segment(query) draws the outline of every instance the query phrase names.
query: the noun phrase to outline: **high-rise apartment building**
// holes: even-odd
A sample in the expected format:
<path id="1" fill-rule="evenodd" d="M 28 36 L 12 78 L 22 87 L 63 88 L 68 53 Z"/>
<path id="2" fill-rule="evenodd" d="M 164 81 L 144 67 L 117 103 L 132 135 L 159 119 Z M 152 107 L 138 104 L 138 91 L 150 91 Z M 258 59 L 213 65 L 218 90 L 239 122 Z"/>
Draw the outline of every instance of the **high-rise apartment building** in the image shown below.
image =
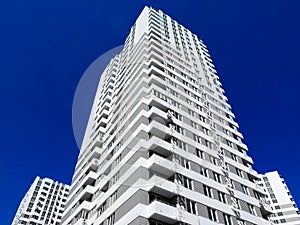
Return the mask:
<path id="1" fill-rule="evenodd" d="M 272 210 L 265 200 L 265 192 L 258 182 L 260 178 L 257 172 L 252 169 L 253 160 L 247 155 L 248 148 L 243 142 L 243 136 L 239 131 L 232 112 L 205 44 L 193 33 L 159 10 L 145 7 L 133 26 L 121 52 L 113 58 L 101 76 L 72 181 L 70 193 L 62 221 L 62 225 L 126 225 L 197 225 L 201 224 L 210 225 L 222 224 L 231 225 L 259 225 L 272 224 L 267 220 Z"/>
<path id="2" fill-rule="evenodd" d="M 64 208 L 67 198 L 69 191 L 69 186 L 58 182 L 48 178 L 44 178 L 36 177 L 34 181 L 25 195 L 20 204 L 12 223 L 12 225 L 44 225 L 48 224 L 55 225 L 59 225 L 61 220 Z"/>
<path id="3" fill-rule="evenodd" d="M 283 178 L 279 175 L 277 171 L 272 171 L 274 172 L 269 172 L 261 175 L 262 184 L 267 193 L 267 200 L 271 205 L 274 211 L 273 215 L 271 216 L 271 220 L 274 224 L 295 225 L 300 225 L 300 218 L 299 211 L 288 187 Z"/>

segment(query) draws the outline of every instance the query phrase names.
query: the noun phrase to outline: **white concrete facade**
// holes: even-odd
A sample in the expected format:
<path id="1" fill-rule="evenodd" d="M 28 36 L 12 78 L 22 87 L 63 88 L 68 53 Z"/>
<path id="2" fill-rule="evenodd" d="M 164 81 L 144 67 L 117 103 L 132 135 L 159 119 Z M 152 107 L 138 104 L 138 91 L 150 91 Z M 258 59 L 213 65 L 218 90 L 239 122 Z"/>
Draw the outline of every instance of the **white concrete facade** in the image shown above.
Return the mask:
<path id="1" fill-rule="evenodd" d="M 12 225 L 44 225 L 48 224 L 55 225 L 59 225 L 61 221 L 62 215 L 69 191 L 69 186 L 58 182 L 48 178 L 44 178 L 36 177 L 34 181 L 25 195 L 20 204 L 13 220 Z"/>
<path id="2" fill-rule="evenodd" d="M 273 214 L 270 219 L 276 224 L 293 225 L 300 225 L 300 218 L 299 211 L 288 187 L 285 181 L 279 174 L 276 170 L 272 172 L 269 172 L 262 175 L 261 176 L 262 185 L 267 193 L 267 197 L 266 200 L 269 201 L 273 209 Z"/>
<path id="3" fill-rule="evenodd" d="M 121 53 L 111 60 L 101 77 L 88 124 L 74 173 L 70 193 L 62 221 L 62 225 L 122 225 L 166 225 L 170 224 L 183 225 L 205 224 L 210 225 L 222 224 L 229 225 L 263 225 L 272 224 L 267 220 L 272 208 L 264 202 L 265 193 L 262 187 L 258 184 L 259 176 L 252 168 L 253 160 L 247 155 L 248 147 L 242 142 L 243 136 L 239 131 L 232 112 L 205 44 L 194 34 L 161 11 L 149 7 L 145 7 L 133 26 Z"/>

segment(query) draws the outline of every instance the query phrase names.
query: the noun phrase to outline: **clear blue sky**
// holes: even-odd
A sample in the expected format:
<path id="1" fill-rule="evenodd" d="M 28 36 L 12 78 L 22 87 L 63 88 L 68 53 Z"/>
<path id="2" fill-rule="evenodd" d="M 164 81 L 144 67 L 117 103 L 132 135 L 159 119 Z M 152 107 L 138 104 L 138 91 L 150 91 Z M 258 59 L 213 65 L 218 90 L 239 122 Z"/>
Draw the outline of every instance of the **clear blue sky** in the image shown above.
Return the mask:
<path id="1" fill-rule="evenodd" d="M 10 224 L 20 201 L 36 175 L 49 177 L 66 183 L 70 182 L 78 153 L 72 130 L 71 114 L 74 92 L 82 74 L 92 61 L 105 52 L 123 43 L 131 27 L 145 4 L 162 10 L 203 39 L 209 48 L 230 103 L 236 116 L 254 162 L 254 168 L 261 172 L 278 169 L 287 182 L 296 201 L 300 201 L 299 177 L 300 151 L 300 119 L 299 67 L 300 51 L 300 29 L 299 0 L 283 0 L 221 1 L 213 0 L 205 1 L 197 0 L 173 1 L 169 0 L 159 1 L 106 1 L 92 0 L 88 1 L 68 0 L 10 0 L 0 4 L 0 66 L 1 70 L 0 79 L 0 138 L 1 142 L 0 177 L 1 181 L 0 194 L 0 220 L 2 225 Z"/>

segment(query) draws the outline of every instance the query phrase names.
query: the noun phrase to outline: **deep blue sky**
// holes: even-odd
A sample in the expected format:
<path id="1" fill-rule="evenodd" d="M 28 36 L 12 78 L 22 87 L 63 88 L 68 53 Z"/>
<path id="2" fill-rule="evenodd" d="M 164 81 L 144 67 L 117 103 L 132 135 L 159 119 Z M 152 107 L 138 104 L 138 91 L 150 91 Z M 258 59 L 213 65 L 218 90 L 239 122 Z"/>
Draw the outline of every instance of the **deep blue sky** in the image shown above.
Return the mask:
<path id="1" fill-rule="evenodd" d="M 1 30 L 0 41 L 0 99 L 1 103 L 0 122 L 1 157 L 0 162 L 0 220 L 2 225 L 10 224 L 20 201 L 36 175 L 53 178 L 66 183 L 70 182 L 78 153 L 72 130 L 72 101 L 77 84 L 86 68 L 101 54 L 123 43 L 131 26 L 145 4 L 161 9 L 203 39 L 207 45 L 214 61 L 224 88 L 235 113 L 246 142 L 255 163 L 254 168 L 262 172 L 278 169 L 286 180 L 296 201 L 300 201 L 299 177 L 300 149 L 299 127 L 300 103 L 299 83 L 300 35 L 299 0 L 281 0 L 223 1 L 212 0 L 206 1 L 195 0 L 175 1 L 168 0 L 160 1 L 106 1 L 92 0 L 88 1 L 68 0 L 10 0 L 0 4 L 0 26 Z"/>

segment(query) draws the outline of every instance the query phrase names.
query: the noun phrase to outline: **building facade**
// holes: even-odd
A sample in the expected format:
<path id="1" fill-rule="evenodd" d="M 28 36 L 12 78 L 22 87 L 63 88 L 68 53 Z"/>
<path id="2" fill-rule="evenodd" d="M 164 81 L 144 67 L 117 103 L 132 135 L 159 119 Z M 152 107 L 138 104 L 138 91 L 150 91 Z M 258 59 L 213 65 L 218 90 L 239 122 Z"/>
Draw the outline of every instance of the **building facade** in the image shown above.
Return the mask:
<path id="1" fill-rule="evenodd" d="M 300 218 L 299 211 L 288 187 L 284 180 L 277 171 L 272 171 L 274 172 L 269 172 L 261 175 L 262 184 L 267 193 L 267 197 L 266 200 L 269 201 L 274 211 L 274 212 L 271 218 L 274 224 L 296 225 L 300 225 Z"/>
<path id="2" fill-rule="evenodd" d="M 243 136 L 238 130 L 238 125 L 232 112 L 206 46 L 197 36 L 161 11 L 149 7 L 145 7 L 132 27 L 121 52 L 113 58 L 101 76 L 72 181 L 71 189 L 62 221 L 63 225 L 85 224 L 92 225 L 166 225 L 170 224 L 183 225 L 203 224 L 208 225 L 224 224 L 229 225 L 267 225 L 272 208 L 266 203 L 264 190 L 259 183 L 260 177 L 252 168 L 253 161 L 247 154 L 248 148 L 243 142 Z"/>
<path id="3" fill-rule="evenodd" d="M 44 225 L 48 224 L 54 225 L 58 225 L 60 224 L 64 208 L 67 198 L 69 190 L 69 186 L 58 182 L 48 178 L 44 178 L 36 177 L 34 181 L 25 195 L 20 204 L 16 214 L 13 220 L 12 225 Z"/>

